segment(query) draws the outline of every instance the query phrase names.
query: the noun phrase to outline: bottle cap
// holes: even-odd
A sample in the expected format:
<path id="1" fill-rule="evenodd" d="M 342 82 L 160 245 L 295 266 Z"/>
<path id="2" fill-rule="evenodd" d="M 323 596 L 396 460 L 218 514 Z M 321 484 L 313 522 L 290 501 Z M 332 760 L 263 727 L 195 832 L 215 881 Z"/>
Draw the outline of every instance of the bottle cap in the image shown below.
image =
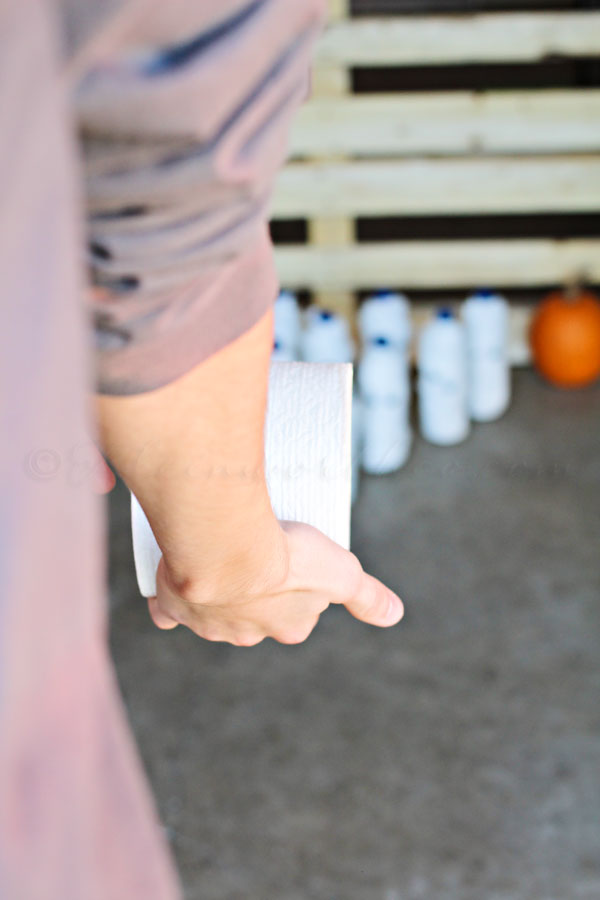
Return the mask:
<path id="1" fill-rule="evenodd" d="M 285 290 L 281 290 L 277 298 L 277 301 L 285 301 L 287 302 L 292 301 L 297 302 L 296 296 L 292 292 Z"/>

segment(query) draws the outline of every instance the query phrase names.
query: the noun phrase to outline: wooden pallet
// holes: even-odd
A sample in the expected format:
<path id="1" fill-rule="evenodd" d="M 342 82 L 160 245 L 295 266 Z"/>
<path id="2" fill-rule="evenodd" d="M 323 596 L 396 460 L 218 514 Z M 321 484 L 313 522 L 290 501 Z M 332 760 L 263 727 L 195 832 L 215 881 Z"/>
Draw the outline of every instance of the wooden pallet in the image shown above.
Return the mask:
<path id="1" fill-rule="evenodd" d="M 592 88 L 351 94 L 351 67 L 453 66 L 459 64 L 540 62 L 551 57 L 587 58 L 600 54 L 600 11 L 408 16 L 350 19 L 347 0 L 331 0 L 331 17 L 316 54 L 312 97 L 301 110 L 291 137 L 291 159 L 278 180 L 272 210 L 274 220 L 307 219 L 307 243 L 276 248 L 276 258 L 282 284 L 292 289 L 309 289 L 318 303 L 353 317 L 357 291 L 386 286 L 409 290 L 468 289 L 484 283 L 503 288 L 526 288 L 562 282 L 577 273 L 585 273 L 591 282 L 600 282 L 600 238 L 403 241 L 356 243 L 355 220 L 359 217 L 588 213 L 600 210 L 600 90 Z"/>

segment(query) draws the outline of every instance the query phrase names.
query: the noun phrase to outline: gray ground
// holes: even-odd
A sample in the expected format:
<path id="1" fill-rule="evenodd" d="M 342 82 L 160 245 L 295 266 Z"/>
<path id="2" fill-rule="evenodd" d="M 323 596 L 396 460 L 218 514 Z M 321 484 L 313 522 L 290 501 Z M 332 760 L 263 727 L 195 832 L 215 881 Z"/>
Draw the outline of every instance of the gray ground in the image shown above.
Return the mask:
<path id="1" fill-rule="evenodd" d="M 556 392 L 525 371 L 516 376 L 514 406 L 501 422 L 476 428 L 465 446 L 443 450 L 417 442 L 409 465 L 393 477 L 364 479 L 354 521 L 353 544 L 365 567 L 399 591 L 408 606 L 404 623 L 386 632 L 357 623 L 341 609 L 329 610 L 305 646 L 285 647 L 269 641 L 250 650 L 206 643 L 181 628 L 164 634 L 153 628 L 133 583 L 125 493 L 121 487 L 111 499 L 112 639 L 117 668 L 133 724 L 190 900 L 598 900 L 600 896 L 600 474 L 600 387 L 572 394 Z"/>

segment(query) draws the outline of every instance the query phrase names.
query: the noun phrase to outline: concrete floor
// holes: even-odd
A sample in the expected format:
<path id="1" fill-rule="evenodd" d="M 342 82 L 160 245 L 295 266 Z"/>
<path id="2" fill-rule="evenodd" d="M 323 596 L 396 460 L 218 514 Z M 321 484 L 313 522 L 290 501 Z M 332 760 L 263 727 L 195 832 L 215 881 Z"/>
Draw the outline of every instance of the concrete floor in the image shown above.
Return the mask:
<path id="1" fill-rule="evenodd" d="M 363 480 L 353 528 L 353 545 L 365 568 L 389 583 L 405 598 L 407 613 L 403 624 L 386 632 L 358 623 L 341 609 L 329 610 L 306 644 L 290 648 L 268 641 L 251 650 L 207 643 L 181 628 L 163 634 L 153 627 L 136 592 L 130 556 L 126 495 L 121 487 L 111 499 L 112 641 L 117 668 L 133 724 L 189 900 L 598 900 L 600 893 L 600 387 L 572 394 L 553 391 L 528 371 L 516 375 L 513 407 L 501 422 L 476 428 L 465 446 L 442 450 L 417 441 L 411 463 L 397 475 Z"/>

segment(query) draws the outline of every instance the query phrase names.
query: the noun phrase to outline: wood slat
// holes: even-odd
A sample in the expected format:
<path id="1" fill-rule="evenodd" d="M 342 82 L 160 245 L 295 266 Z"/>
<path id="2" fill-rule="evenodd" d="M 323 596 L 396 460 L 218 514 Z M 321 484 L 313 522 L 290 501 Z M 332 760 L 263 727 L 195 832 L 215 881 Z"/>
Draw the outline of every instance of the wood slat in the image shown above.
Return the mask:
<path id="1" fill-rule="evenodd" d="M 316 64 L 358 66 L 389 66 L 497 62 L 537 62 L 551 55 L 574 56 L 593 56 L 600 53 L 600 11 L 581 12 L 507 13 L 471 15 L 358 19 L 333 23 L 324 33 L 317 48 Z"/>
<path id="2" fill-rule="evenodd" d="M 456 15 L 468 13 L 517 12 L 530 12 L 539 10 L 543 12 L 554 10 L 578 9 L 585 5 L 593 6 L 593 0 L 557 0 L 352 0 L 351 5 L 352 14 L 356 17 L 411 14 Z"/>
<path id="3" fill-rule="evenodd" d="M 333 246 L 341 247 L 353 244 L 355 233 L 355 225 L 353 219 L 341 216 L 333 217 L 328 210 L 322 218 L 318 212 L 315 218 L 308 218 L 308 239 L 313 246 L 327 248 Z M 315 66 L 312 79 L 312 96 L 329 97 L 340 97 L 349 93 L 351 85 L 350 72 L 347 67 L 335 63 Z M 355 324 L 355 298 L 352 291 L 336 290 L 331 291 L 321 290 L 315 293 L 314 298 L 317 303 L 346 317 L 352 326 Z M 343 20 L 349 15 L 349 0 L 328 0 L 330 21 Z"/>
<path id="4" fill-rule="evenodd" d="M 328 20 L 331 22 L 346 19 L 350 14 L 350 0 L 327 0 Z"/>
<path id="5" fill-rule="evenodd" d="M 272 207 L 272 218 L 292 218 L 318 216 L 438 215 L 543 212 L 593 212 L 600 209 L 600 157 L 572 156 L 568 157 L 468 158 L 442 160 L 416 160 L 291 163 L 280 174 L 276 183 Z"/>
<path id="6" fill-rule="evenodd" d="M 276 261 L 281 283 L 290 289 L 331 290 L 360 290 L 392 285 L 407 289 L 416 288 L 426 289 L 464 287 L 489 284 L 500 287 L 532 286 L 561 283 L 575 274 L 583 274 L 590 282 L 600 282 L 600 239 L 546 240 L 510 240 L 485 241 L 442 241 L 365 244 L 329 249 L 304 245 L 276 247 Z"/>
<path id="7" fill-rule="evenodd" d="M 378 156 L 422 154 L 451 155 L 490 153 L 544 153 L 593 152 L 600 149 L 600 89 L 489 92 L 485 93 L 460 92 L 421 94 L 359 95 L 335 98 L 314 98 L 303 106 L 292 131 L 291 150 L 293 156 L 345 155 Z"/>

